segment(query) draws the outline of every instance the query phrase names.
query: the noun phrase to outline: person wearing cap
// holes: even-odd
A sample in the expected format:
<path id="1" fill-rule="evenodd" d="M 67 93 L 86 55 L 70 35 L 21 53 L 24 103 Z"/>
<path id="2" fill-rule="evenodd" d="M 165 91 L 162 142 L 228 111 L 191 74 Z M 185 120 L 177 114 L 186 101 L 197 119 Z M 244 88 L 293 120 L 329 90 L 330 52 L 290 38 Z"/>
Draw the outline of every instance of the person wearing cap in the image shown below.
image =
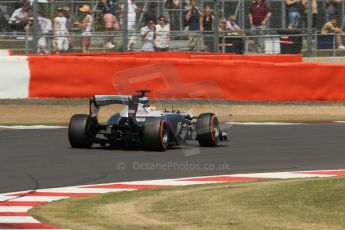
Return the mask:
<path id="1" fill-rule="evenodd" d="M 69 32 L 67 29 L 67 20 L 64 15 L 63 8 L 57 8 L 56 13 L 57 11 L 57 15 L 54 19 L 53 23 L 54 39 L 54 44 L 55 52 L 58 54 L 62 52 L 66 52 L 68 50 L 69 46 Z"/>
<path id="2" fill-rule="evenodd" d="M 81 45 L 83 54 L 84 53 L 89 53 L 89 47 L 91 43 L 92 27 L 93 19 L 90 13 L 91 11 L 91 7 L 88 5 L 83 5 L 79 10 L 84 14 L 84 18 L 82 23 L 81 23 L 77 21 L 74 24 L 79 27 L 82 31 Z"/>

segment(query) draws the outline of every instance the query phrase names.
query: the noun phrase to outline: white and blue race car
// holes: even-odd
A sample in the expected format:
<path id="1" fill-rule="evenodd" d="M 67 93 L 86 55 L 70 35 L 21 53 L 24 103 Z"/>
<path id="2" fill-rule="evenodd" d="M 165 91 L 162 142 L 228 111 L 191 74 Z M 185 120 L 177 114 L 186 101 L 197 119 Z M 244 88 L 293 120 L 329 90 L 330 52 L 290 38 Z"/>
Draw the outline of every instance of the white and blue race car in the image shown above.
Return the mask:
<path id="1" fill-rule="evenodd" d="M 73 148 L 90 148 L 95 144 L 99 144 L 102 146 L 109 145 L 113 147 L 120 146 L 142 146 L 144 149 L 158 151 L 165 151 L 171 146 L 183 144 L 190 140 L 196 139 L 201 146 L 213 147 L 218 145 L 219 141 L 227 140 L 227 134 L 220 129 L 218 120 L 214 113 L 204 113 L 195 118 L 190 114 L 177 111 L 161 111 L 149 105 L 149 99 L 146 94 L 150 90 L 138 90 L 139 95 L 96 95 L 90 98 L 90 115 L 80 114 L 73 115 L 70 121 L 68 131 L 69 142 Z M 106 124 L 100 124 L 98 121 L 98 113 L 101 107 L 112 104 L 124 104 L 126 108 L 120 113 L 116 113 L 111 116 Z"/>

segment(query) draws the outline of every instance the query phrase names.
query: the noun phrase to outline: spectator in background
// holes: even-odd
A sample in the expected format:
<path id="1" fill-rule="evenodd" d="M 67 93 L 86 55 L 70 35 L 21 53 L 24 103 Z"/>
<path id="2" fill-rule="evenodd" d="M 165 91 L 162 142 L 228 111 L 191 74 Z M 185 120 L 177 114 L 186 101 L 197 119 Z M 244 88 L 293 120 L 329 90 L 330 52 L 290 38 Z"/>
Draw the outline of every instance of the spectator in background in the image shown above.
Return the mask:
<path id="1" fill-rule="evenodd" d="M 102 0 L 103 7 L 102 11 L 104 12 L 108 12 L 114 15 L 115 17 L 116 13 L 116 10 L 119 8 L 117 0 Z"/>
<path id="2" fill-rule="evenodd" d="M 0 3 L 0 32 L 5 32 L 9 31 L 9 26 L 8 21 L 9 23 L 10 15 L 8 13 L 8 7 L 4 5 L 1 5 Z"/>
<path id="3" fill-rule="evenodd" d="M 263 52 L 265 48 L 264 45 L 264 40 L 263 36 L 265 35 L 265 31 L 267 27 L 267 24 L 271 16 L 271 10 L 269 6 L 265 3 L 265 0 L 254 0 L 251 5 L 250 8 L 249 17 L 249 21 L 251 26 L 252 34 L 255 36 L 261 36 L 254 38 L 254 39 L 257 46 L 257 52 Z"/>
<path id="4" fill-rule="evenodd" d="M 170 43 L 170 26 L 167 22 L 164 16 L 160 16 L 159 18 L 159 22 L 156 26 L 155 31 L 155 37 L 156 35 L 155 42 L 155 50 L 158 51 L 169 51 Z"/>
<path id="5" fill-rule="evenodd" d="M 220 19 L 218 25 L 218 32 L 223 33 L 226 31 L 226 23 L 227 23 L 226 19 Z"/>
<path id="6" fill-rule="evenodd" d="M 158 17 L 157 13 L 158 5 L 156 2 L 152 2 L 151 4 L 150 2 L 149 10 L 144 14 L 144 18 L 146 25 L 148 21 L 153 20 L 157 25 L 157 15 Z"/>
<path id="7" fill-rule="evenodd" d="M 54 35 L 54 45 L 55 51 L 57 54 L 68 51 L 69 44 L 69 40 L 70 36 L 69 37 L 69 32 L 67 29 L 67 20 L 64 14 L 63 8 L 57 8 L 56 13 L 58 14 L 57 15 L 54 19 L 53 25 Z"/>
<path id="8" fill-rule="evenodd" d="M 81 23 L 77 21 L 73 24 L 79 27 L 82 31 L 81 44 L 83 54 L 84 53 L 89 53 L 89 48 L 91 43 L 92 27 L 93 19 L 90 13 L 91 13 L 91 7 L 88 5 L 84 5 L 79 9 L 83 14 L 84 18 L 82 23 Z"/>
<path id="9" fill-rule="evenodd" d="M 209 52 L 213 52 L 214 42 L 214 38 L 213 40 L 214 35 L 213 30 L 214 32 L 214 16 L 212 10 L 210 6 L 206 6 L 203 14 L 201 17 L 201 21 L 200 26 L 201 24 L 201 29 L 200 29 L 203 33 L 203 37 L 204 43 L 207 48 L 208 53 Z"/>
<path id="10" fill-rule="evenodd" d="M 44 17 L 38 16 L 39 33 L 41 34 L 38 40 L 38 53 L 44 54 L 48 54 L 50 53 L 49 48 L 51 44 L 51 39 L 46 35 L 49 35 L 53 30 L 52 21 L 49 19 Z"/>
<path id="11" fill-rule="evenodd" d="M 316 28 L 316 23 L 318 11 L 318 5 L 317 0 L 312 0 L 312 28 Z M 308 0 L 302 0 L 302 10 L 304 18 L 304 27 L 307 27 L 307 14 Z"/>
<path id="12" fill-rule="evenodd" d="M 144 51 L 155 51 L 154 48 L 155 30 L 155 24 L 153 20 L 149 20 L 146 26 L 141 28 L 142 46 L 141 50 Z"/>
<path id="13" fill-rule="evenodd" d="M 343 46 L 342 35 L 344 35 L 343 29 L 342 31 L 338 26 L 337 28 L 337 22 L 335 17 L 332 17 L 329 22 L 325 23 L 321 31 L 321 34 L 336 34 L 336 41 L 339 49 L 345 49 L 345 46 Z"/>
<path id="14" fill-rule="evenodd" d="M 16 9 L 13 13 L 9 20 L 9 25 L 12 31 L 25 32 L 25 26 L 27 25 L 28 21 L 28 17 L 29 3 L 26 1 L 22 1 L 20 4 L 20 8 Z"/>
<path id="15" fill-rule="evenodd" d="M 341 27 L 342 31 L 345 31 L 345 15 L 343 19 L 342 18 L 342 23 Z"/>
<path id="16" fill-rule="evenodd" d="M 170 22 L 170 26 L 172 31 L 176 31 L 180 30 L 180 25 L 181 19 L 179 10 L 184 9 L 184 5 L 182 1 L 180 0 L 164 0 L 165 8 L 167 11 L 169 16 L 170 17 L 166 20 Z"/>
<path id="17" fill-rule="evenodd" d="M 105 31 L 105 47 L 109 49 L 116 47 L 116 46 L 113 40 L 113 37 L 111 36 L 114 30 L 118 30 L 120 29 L 119 24 L 116 18 L 113 14 L 111 14 L 110 10 L 104 9 L 103 19 L 105 24 L 104 23 Z"/>
<path id="18" fill-rule="evenodd" d="M 50 38 L 46 35 L 50 34 L 53 29 L 52 22 L 50 19 L 38 15 L 38 32 L 39 36 L 37 44 L 38 52 L 40 54 L 49 54 Z M 26 26 L 26 31 L 28 32 L 32 32 L 33 22 L 33 14 L 32 9 L 28 9 L 28 22 Z"/>
<path id="19" fill-rule="evenodd" d="M 136 42 L 137 37 L 136 36 L 136 13 L 139 12 L 143 12 L 143 9 L 137 7 L 135 3 L 135 0 L 128 0 L 128 18 L 127 16 L 128 22 L 127 27 L 129 39 L 128 44 L 128 50 L 131 51 L 132 51 Z"/>
<path id="20" fill-rule="evenodd" d="M 63 12 L 65 17 L 67 21 L 66 25 L 67 27 L 68 32 L 69 30 L 69 34 L 71 33 L 74 23 L 75 20 L 73 15 L 71 15 L 70 11 L 70 7 L 66 6 L 63 7 Z M 69 40 L 69 46 L 68 50 L 69 52 L 73 52 L 73 39 L 70 35 Z"/>
<path id="21" fill-rule="evenodd" d="M 27 10 L 26 22 L 24 27 L 24 31 L 27 32 L 32 32 L 33 22 L 33 12 L 32 8 L 29 7 Z"/>
<path id="22" fill-rule="evenodd" d="M 242 32 L 240 27 L 236 24 L 234 15 L 231 15 L 226 22 L 226 30 L 229 35 L 241 35 Z"/>
<path id="23" fill-rule="evenodd" d="M 69 32 L 73 27 L 74 23 L 75 20 L 73 15 L 71 15 L 70 8 L 71 7 L 65 6 L 61 9 L 63 9 L 63 13 L 65 18 L 66 18 L 67 22 L 66 25 Z"/>
<path id="24" fill-rule="evenodd" d="M 324 6 L 325 16 L 325 21 L 326 23 L 337 14 L 337 10 L 338 6 L 341 2 L 341 0 L 324 0 L 325 2 Z"/>
<path id="25" fill-rule="evenodd" d="M 220 20 L 219 18 L 218 26 L 219 38 L 218 42 L 219 40 L 219 52 L 223 53 L 225 49 L 225 48 L 224 44 L 225 46 L 226 33 L 227 29 L 226 28 L 227 20 L 225 18 L 221 18 Z"/>
<path id="26" fill-rule="evenodd" d="M 198 9 L 197 5 L 195 0 L 191 1 L 190 8 L 188 12 L 185 17 L 189 27 L 189 32 L 188 36 L 189 40 L 189 47 L 190 51 L 193 51 L 197 49 L 199 45 L 200 36 L 201 20 L 202 14 Z"/>
<path id="27" fill-rule="evenodd" d="M 293 29 L 298 27 L 299 26 L 300 16 L 301 18 L 300 12 L 301 4 L 300 0 L 286 0 L 287 9 L 288 13 L 288 29 Z"/>

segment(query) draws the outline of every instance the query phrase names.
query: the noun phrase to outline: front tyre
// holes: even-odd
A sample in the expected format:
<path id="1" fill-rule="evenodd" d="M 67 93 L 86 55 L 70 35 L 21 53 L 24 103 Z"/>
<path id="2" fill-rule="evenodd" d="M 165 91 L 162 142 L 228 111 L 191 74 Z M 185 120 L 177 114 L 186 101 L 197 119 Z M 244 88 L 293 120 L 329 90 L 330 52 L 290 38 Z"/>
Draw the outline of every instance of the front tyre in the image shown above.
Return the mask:
<path id="1" fill-rule="evenodd" d="M 93 143 L 92 141 L 95 136 L 94 132 L 92 128 L 92 121 L 90 116 L 89 115 L 79 114 L 75 114 L 77 115 L 73 115 L 70 121 L 68 131 L 68 135 L 69 141 L 72 147 L 75 148 L 91 148 Z"/>
<path id="2" fill-rule="evenodd" d="M 158 151 L 163 151 L 167 150 L 169 143 L 169 128 L 167 122 L 163 119 L 159 117 L 155 118 L 148 118 L 145 123 L 145 126 L 143 132 L 143 141 L 145 148 L 145 149 L 149 150 Z"/>
<path id="3" fill-rule="evenodd" d="M 201 113 L 197 120 L 196 129 L 197 139 L 200 145 L 206 147 L 216 147 L 219 141 L 219 133 L 220 135 L 219 123 L 217 117 L 212 113 L 203 113 L 202 115 Z"/>

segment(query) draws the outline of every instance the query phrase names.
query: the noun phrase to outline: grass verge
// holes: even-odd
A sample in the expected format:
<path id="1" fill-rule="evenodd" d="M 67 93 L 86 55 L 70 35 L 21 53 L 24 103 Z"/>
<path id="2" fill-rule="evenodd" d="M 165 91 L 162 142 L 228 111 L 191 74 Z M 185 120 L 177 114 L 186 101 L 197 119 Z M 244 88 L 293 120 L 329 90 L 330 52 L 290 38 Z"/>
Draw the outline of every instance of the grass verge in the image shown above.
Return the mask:
<path id="1" fill-rule="evenodd" d="M 172 107 L 181 111 L 189 112 L 195 115 L 205 112 L 215 112 L 221 122 L 235 121 L 240 122 L 254 121 L 261 122 L 269 121 L 288 122 L 316 122 L 340 120 L 345 120 L 345 102 L 330 102 L 290 103 L 249 102 L 243 102 L 215 100 L 211 101 L 203 100 L 163 100 L 154 102 L 157 108 L 171 110 Z M 25 125 L 38 124 L 61 125 L 67 125 L 72 115 L 79 113 L 88 114 L 88 99 L 31 99 L 29 100 L 0 100 L 0 112 L 2 115 L 0 118 L 0 125 Z M 103 107 L 100 114 L 101 121 L 105 122 L 113 113 L 121 111 L 122 106 L 115 105 Z"/>
<path id="2" fill-rule="evenodd" d="M 313 229 L 345 229 L 345 177 L 295 180 L 281 180 L 219 184 L 170 188 L 105 194 L 79 198 L 74 198 L 36 207 L 29 212 L 42 221 L 72 229 L 197 229 L 283 229 L 301 229 L 306 230 Z"/>

